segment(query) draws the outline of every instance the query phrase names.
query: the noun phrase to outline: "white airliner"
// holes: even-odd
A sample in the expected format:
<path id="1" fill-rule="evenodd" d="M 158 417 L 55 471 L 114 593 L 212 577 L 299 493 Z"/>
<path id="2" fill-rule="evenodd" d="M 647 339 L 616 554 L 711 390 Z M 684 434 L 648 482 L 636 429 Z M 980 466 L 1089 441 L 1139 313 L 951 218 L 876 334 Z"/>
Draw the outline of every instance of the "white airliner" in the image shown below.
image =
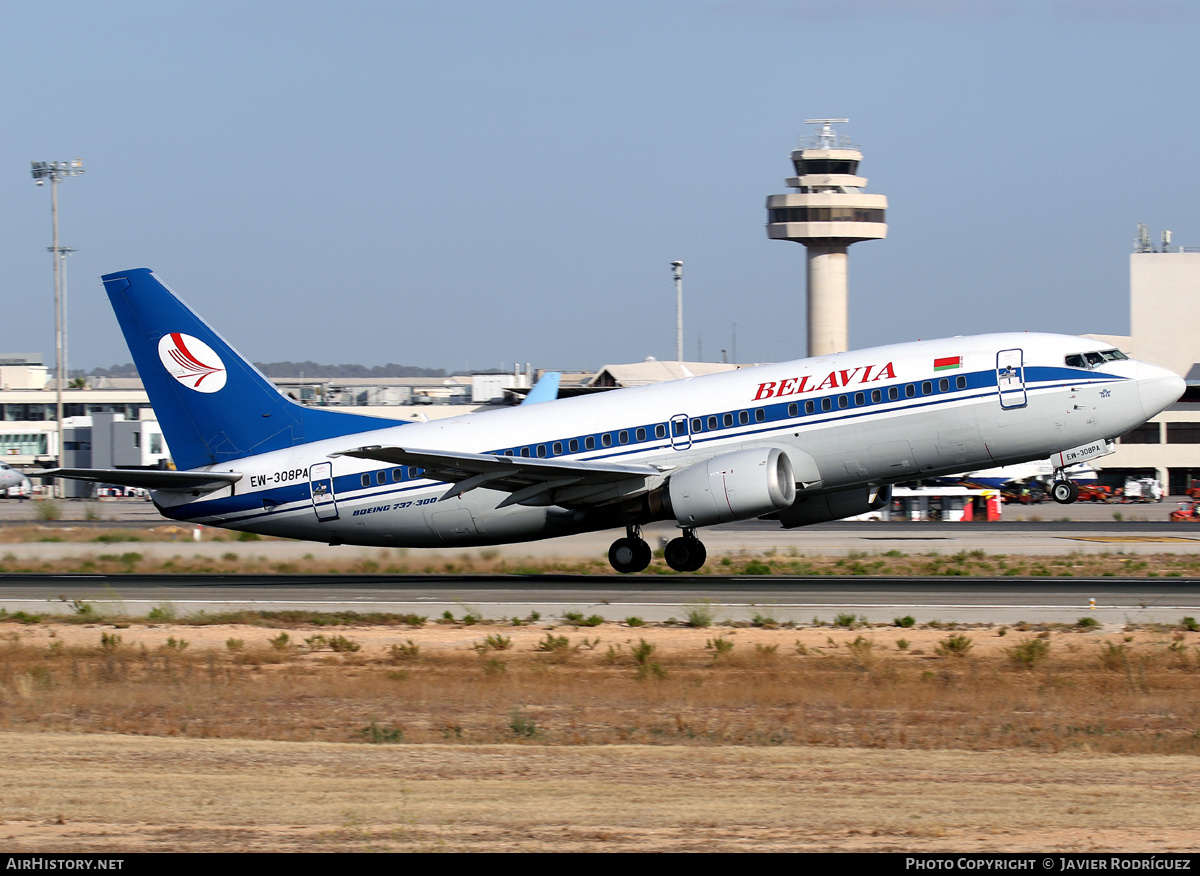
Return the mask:
<path id="1" fill-rule="evenodd" d="M 653 521 L 674 520 L 683 532 L 666 546 L 665 561 L 678 571 L 695 571 L 707 558 L 697 528 L 742 519 L 767 518 L 789 528 L 860 514 L 887 503 L 892 483 L 1051 457 L 1057 469 L 1110 453 L 1112 440 L 1169 407 L 1185 390 L 1180 376 L 1079 337 L 1052 334 L 1006 333 L 897 344 L 421 423 L 406 423 L 294 404 L 145 268 L 103 276 L 103 281 L 178 468 L 174 471 L 55 470 L 63 476 L 150 489 L 161 514 L 173 519 L 271 535 L 341 544 L 407 547 L 494 545 L 623 527 L 608 556 L 617 572 L 640 572 L 652 558 L 639 527 Z M 1051 492 L 1061 502 L 1074 501 L 1078 491 L 1069 480 L 1059 479 Z"/>
<path id="2" fill-rule="evenodd" d="M 0 462 L 0 495 L 6 495 L 9 488 L 18 488 L 25 484 L 29 483 L 28 478 L 24 472 L 14 468 L 6 463 Z"/>

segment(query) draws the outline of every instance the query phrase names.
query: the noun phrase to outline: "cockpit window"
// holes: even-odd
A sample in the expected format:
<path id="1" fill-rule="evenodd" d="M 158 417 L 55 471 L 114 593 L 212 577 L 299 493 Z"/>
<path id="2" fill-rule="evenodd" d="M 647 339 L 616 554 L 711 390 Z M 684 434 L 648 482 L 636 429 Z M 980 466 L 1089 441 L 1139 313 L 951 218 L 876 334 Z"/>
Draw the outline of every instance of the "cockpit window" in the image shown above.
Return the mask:
<path id="1" fill-rule="evenodd" d="M 1088 352 L 1083 354 L 1073 354 L 1065 357 L 1065 364 L 1069 367 L 1093 369 L 1102 365 L 1107 361 L 1127 360 L 1128 356 L 1119 350 L 1111 349 L 1109 350 Z"/>

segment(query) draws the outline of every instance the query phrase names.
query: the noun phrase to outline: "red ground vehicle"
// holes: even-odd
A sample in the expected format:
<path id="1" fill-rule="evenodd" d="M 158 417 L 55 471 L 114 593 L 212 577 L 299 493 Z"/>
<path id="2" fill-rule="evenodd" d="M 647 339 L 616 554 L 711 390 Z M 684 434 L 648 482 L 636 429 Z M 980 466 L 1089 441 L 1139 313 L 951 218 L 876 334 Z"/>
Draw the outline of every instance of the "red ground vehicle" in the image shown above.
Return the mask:
<path id="1" fill-rule="evenodd" d="M 1046 500 L 1046 493 L 1039 483 L 1019 485 L 1011 485 L 1001 491 L 1002 501 L 1006 504 L 1039 504 Z"/>
<path id="2" fill-rule="evenodd" d="M 1087 485 L 1080 485 L 1078 501 L 1094 501 L 1108 503 L 1113 500 L 1113 492 L 1110 487 L 1097 484 L 1089 484 Z"/>
<path id="3" fill-rule="evenodd" d="M 1176 510 L 1171 512 L 1170 519 L 1173 522 L 1187 522 L 1200 523 L 1200 501 L 1194 501 L 1179 502 Z"/>

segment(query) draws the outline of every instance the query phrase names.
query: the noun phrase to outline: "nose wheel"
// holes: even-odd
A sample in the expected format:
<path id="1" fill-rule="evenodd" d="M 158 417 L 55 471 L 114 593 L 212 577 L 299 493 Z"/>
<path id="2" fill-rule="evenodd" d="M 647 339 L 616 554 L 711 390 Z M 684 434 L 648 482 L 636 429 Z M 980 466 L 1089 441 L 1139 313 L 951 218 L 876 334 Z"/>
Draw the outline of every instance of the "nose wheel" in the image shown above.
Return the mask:
<path id="1" fill-rule="evenodd" d="M 1079 493 L 1079 488 L 1074 482 L 1065 479 L 1055 480 L 1051 487 L 1050 493 L 1054 501 L 1060 504 L 1069 504 L 1073 503 L 1078 499 Z"/>
<path id="2" fill-rule="evenodd" d="M 694 572 L 701 568 L 706 561 L 707 553 L 703 543 L 695 537 L 694 530 L 686 529 L 683 536 L 671 540 L 666 546 L 664 552 L 664 558 L 669 567 L 676 571 L 683 572 Z"/>
<path id="3" fill-rule="evenodd" d="M 650 563 L 652 556 L 652 550 L 641 536 L 639 526 L 627 526 L 627 536 L 614 541 L 610 547 L 608 554 L 609 561 L 614 570 L 622 574 L 636 573 L 644 570 Z"/>

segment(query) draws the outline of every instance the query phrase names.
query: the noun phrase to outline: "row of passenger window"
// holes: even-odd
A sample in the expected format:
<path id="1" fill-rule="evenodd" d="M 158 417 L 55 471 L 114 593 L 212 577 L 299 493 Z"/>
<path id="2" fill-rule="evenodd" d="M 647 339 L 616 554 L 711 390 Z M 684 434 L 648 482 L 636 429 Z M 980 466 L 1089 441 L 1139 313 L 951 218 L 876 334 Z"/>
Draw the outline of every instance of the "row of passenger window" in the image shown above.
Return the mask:
<path id="1" fill-rule="evenodd" d="M 563 455 L 565 453 L 578 453 L 582 450 L 589 451 L 598 447 L 605 448 L 620 445 L 664 439 L 667 434 L 666 425 L 657 424 L 652 427 L 639 427 L 633 430 L 622 430 L 570 439 L 564 443 L 560 441 L 550 443 L 519 447 L 496 451 L 495 455 L 545 458 Z"/>
<path id="2" fill-rule="evenodd" d="M 405 479 L 412 480 L 418 479 L 424 473 L 424 469 L 408 466 L 403 466 L 390 469 L 390 482 L 400 482 Z M 373 478 L 376 485 L 385 485 L 389 480 L 389 470 L 379 470 L 373 473 L 368 472 L 361 475 L 361 483 L 363 487 L 371 487 Z"/>
<path id="3" fill-rule="evenodd" d="M 920 384 L 910 384 L 872 390 L 869 395 L 870 404 L 881 404 L 885 398 L 889 401 L 897 401 L 902 397 L 911 398 L 952 391 L 949 378 L 940 378 L 935 385 L 933 381 L 925 381 Z M 803 409 L 805 415 L 832 411 L 835 407 L 842 409 L 867 405 L 868 394 L 863 392 L 838 396 L 831 396 L 804 402 Z M 706 418 L 694 418 L 691 422 L 692 432 L 712 431 L 733 426 L 735 414 L 731 412 L 719 416 L 710 416 Z M 751 412 L 743 410 L 736 413 L 737 424 L 744 425 L 749 424 Z M 767 419 L 765 409 L 758 408 L 753 411 L 754 421 L 761 423 Z M 787 409 L 787 418 L 799 416 L 799 403 L 790 403 Z M 960 374 L 955 380 L 954 385 L 957 390 L 967 389 L 967 378 Z"/>
<path id="4" fill-rule="evenodd" d="M 667 438 L 666 424 L 657 424 L 652 427 L 639 427 L 633 430 L 622 430 L 543 444 L 524 446 L 496 451 L 494 455 L 546 458 L 610 447 Z M 743 425 L 766 422 L 767 413 L 764 407 L 690 419 L 691 433 L 695 434 Z M 901 399 L 935 394 L 935 385 L 931 380 L 920 383 L 872 390 L 869 395 L 871 405 Z M 866 392 L 857 393 L 805 401 L 803 407 L 805 415 L 828 411 L 868 405 Z M 412 467 L 391 468 L 390 481 L 399 482 L 405 479 L 404 472 L 408 472 L 407 479 L 416 479 L 423 474 L 423 469 Z M 952 390 L 949 378 L 941 378 L 936 385 L 936 394 Z M 374 484 L 382 485 L 388 482 L 388 473 L 382 470 L 374 473 Z M 799 403 L 789 403 L 786 417 L 791 418 L 801 415 Z M 955 388 L 961 390 L 967 387 L 966 377 L 960 374 L 955 380 Z M 361 477 L 362 487 L 372 486 L 372 473 L 364 473 Z M 677 436 L 683 434 L 681 419 L 673 428 Z"/>
<path id="5" fill-rule="evenodd" d="M 898 401 L 902 396 L 906 399 L 942 393 L 951 392 L 951 381 L 947 378 L 941 378 L 935 383 L 931 381 L 924 381 L 919 384 L 908 384 L 901 386 L 890 386 L 885 389 L 874 389 L 869 394 L 869 404 L 878 404 L 884 401 Z M 809 400 L 804 403 L 804 413 L 807 415 L 816 413 L 818 408 L 823 412 L 832 411 L 835 406 L 839 409 L 864 406 L 868 403 L 868 395 L 865 391 L 833 397 L 829 396 L 816 400 Z M 955 377 L 954 388 L 960 390 L 967 388 L 967 379 L 964 374 Z M 796 416 L 797 405 L 793 403 L 789 407 L 789 416 Z"/>

